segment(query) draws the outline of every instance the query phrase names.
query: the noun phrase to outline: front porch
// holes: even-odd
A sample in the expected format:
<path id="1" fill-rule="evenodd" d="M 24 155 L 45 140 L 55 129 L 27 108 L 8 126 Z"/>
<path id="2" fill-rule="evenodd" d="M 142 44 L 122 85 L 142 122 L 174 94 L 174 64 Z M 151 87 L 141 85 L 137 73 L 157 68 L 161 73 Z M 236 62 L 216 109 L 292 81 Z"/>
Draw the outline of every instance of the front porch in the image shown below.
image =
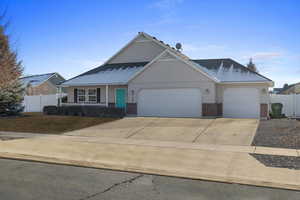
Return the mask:
<path id="1" fill-rule="evenodd" d="M 120 108 L 125 110 L 129 114 L 136 114 L 136 104 L 127 102 L 129 98 L 128 96 L 127 85 L 96 85 L 92 86 L 72 86 L 66 87 L 67 94 L 67 101 L 63 103 L 59 97 L 59 106 L 67 106 L 71 107 L 75 106 L 86 107 L 84 106 L 96 108 L 95 109 L 103 107 L 116 108 Z M 62 90 L 60 87 L 59 95 L 62 95 Z"/>

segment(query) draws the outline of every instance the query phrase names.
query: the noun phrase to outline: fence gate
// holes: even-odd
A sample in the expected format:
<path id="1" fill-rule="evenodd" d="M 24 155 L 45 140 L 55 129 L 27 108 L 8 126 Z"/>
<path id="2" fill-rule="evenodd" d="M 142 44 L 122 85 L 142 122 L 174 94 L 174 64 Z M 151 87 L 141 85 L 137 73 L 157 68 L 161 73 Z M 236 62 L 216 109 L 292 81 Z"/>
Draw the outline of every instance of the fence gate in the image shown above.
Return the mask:
<path id="1" fill-rule="evenodd" d="M 284 114 L 289 117 L 300 117 L 300 94 L 281 95 L 276 94 L 272 94 L 271 97 L 271 103 L 282 103 L 283 105 L 283 114 Z"/>
<path id="2" fill-rule="evenodd" d="M 24 105 L 24 112 L 42 112 L 44 106 L 53 105 L 57 105 L 58 103 L 58 99 L 56 95 L 57 94 L 52 94 L 54 95 L 44 95 L 28 96 L 24 96 L 23 107 Z"/>

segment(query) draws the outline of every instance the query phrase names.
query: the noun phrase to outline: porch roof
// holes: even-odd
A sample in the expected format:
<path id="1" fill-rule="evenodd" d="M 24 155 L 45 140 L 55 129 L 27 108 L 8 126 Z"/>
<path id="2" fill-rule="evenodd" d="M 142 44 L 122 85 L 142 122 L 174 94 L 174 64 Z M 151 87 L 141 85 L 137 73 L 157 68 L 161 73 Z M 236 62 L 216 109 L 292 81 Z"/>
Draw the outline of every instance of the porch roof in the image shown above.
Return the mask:
<path id="1" fill-rule="evenodd" d="M 137 63 L 122 63 L 106 64 L 73 78 L 66 81 L 61 84 L 62 87 L 66 86 L 77 86 L 100 85 L 125 85 L 129 81 L 131 77 L 143 68 L 147 63 L 148 62 L 141 62 Z"/>

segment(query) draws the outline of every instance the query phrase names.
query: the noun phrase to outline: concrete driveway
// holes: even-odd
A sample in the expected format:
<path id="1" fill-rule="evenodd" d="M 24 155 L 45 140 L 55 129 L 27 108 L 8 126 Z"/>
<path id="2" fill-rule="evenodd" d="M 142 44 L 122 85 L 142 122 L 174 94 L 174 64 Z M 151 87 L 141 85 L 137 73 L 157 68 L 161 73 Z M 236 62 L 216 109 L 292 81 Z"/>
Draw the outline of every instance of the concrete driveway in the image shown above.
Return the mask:
<path id="1" fill-rule="evenodd" d="M 221 118 L 215 119 L 173 118 L 133 117 L 123 118 L 123 119 L 87 128 L 66 133 L 65 135 L 101 137 L 126 138 L 135 139 L 182 142 L 191 142 L 203 144 L 226 145 L 250 145 L 255 134 L 259 121 L 256 119 L 229 119 Z"/>

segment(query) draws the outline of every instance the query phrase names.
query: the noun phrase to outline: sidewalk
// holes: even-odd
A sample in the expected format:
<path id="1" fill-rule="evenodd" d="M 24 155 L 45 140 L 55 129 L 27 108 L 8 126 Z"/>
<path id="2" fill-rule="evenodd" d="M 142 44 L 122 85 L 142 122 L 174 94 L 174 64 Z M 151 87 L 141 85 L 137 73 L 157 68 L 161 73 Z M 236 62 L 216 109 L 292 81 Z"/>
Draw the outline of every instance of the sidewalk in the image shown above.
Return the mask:
<path id="1" fill-rule="evenodd" d="M 261 186 L 300 190 L 300 170 L 267 167 L 258 161 L 248 153 L 260 153 L 273 155 L 278 152 L 282 154 L 297 156 L 297 151 L 282 149 L 256 147 L 249 147 L 201 145 L 186 143 L 163 142 L 139 140 L 123 140 L 108 138 L 97 138 L 69 136 L 45 135 L 42 137 L 36 137 L 25 139 L 19 139 L 3 141 L 0 142 L 0 157 L 38 161 L 73 165 L 144 173 L 200 179 L 233 183 L 237 183 Z"/>

